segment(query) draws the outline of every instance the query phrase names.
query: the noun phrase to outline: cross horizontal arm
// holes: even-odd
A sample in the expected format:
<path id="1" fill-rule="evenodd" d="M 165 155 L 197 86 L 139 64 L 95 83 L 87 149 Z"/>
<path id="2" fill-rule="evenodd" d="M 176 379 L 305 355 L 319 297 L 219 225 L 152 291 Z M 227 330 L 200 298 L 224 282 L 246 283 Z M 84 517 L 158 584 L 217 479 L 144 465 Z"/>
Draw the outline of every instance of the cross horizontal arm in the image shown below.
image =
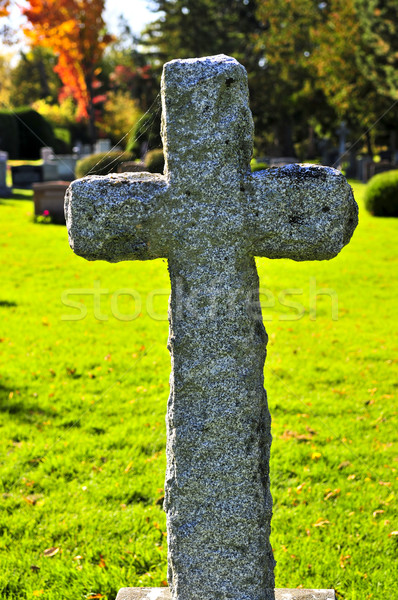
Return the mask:
<path id="1" fill-rule="evenodd" d="M 333 168 L 310 165 L 294 165 L 262 171 L 248 175 L 244 180 L 242 190 L 245 194 L 245 204 L 247 208 L 251 251 L 252 255 L 263 256 L 270 258 L 289 258 L 297 261 L 332 259 L 348 243 L 358 222 L 358 209 L 353 197 L 351 188 L 341 173 Z"/>
<path id="2" fill-rule="evenodd" d="M 148 173 L 130 173 L 128 174 L 111 174 L 107 176 L 90 176 L 72 182 L 65 195 L 65 213 L 69 236 L 69 243 L 74 252 L 88 260 L 105 260 L 111 262 L 117 262 L 123 260 L 147 260 L 166 256 L 166 236 L 163 232 L 164 204 L 169 194 L 166 179 L 160 175 Z"/>

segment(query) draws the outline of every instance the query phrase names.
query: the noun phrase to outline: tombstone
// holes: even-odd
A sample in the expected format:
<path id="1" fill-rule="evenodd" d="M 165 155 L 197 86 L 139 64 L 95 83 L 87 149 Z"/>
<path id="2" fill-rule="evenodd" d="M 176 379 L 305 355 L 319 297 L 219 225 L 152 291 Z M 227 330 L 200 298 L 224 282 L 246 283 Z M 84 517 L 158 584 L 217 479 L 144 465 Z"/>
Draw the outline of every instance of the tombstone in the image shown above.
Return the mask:
<path id="1" fill-rule="evenodd" d="M 164 506 L 167 517 L 168 541 L 168 579 L 172 600 L 274 600 L 274 561 L 270 540 L 272 501 L 269 484 L 270 418 L 263 382 L 263 369 L 266 352 L 266 335 L 261 316 L 255 256 L 301 260 L 326 260 L 335 256 L 350 239 L 357 223 L 357 207 L 350 187 L 341 173 L 331 168 L 308 165 L 294 165 L 251 173 L 253 122 L 249 107 L 246 71 L 234 58 L 223 56 L 171 61 L 164 66 L 162 81 L 162 130 L 166 174 L 135 173 L 85 177 L 72 183 L 66 194 L 65 208 L 70 244 L 75 253 L 89 260 L 121 261 L 167 258 L 171 283 L 169 348 L 172 358 L 171 388 L 167 411 L 167 465 Z M 167 598 L 168 590 L 123 588 L 117 599 Z M 334 598 L 332 591 L 317 591 L 307 598 Z M 286 598 L 303 598 L 301 590 L 286 592 Z M 280 590 L 275 597 L 284 598 Z"/>
<path id="2" fill-rule="evenodd" d="M 339 137 L 339 143 L 338 152 L 339 156 L 338 160 L 339 164 L 339 168 L 342 163 L 346 153 L 346 139 L 348 132 L 349 134 L 349 129 L 347 128 L 346 123 L 345 121 L 342 121 L 339 128 L 336 131 Z"/>
<path id="3" fill-rule="evenodd" d="M 94 153 L 104 153 L 111 151 L 112 146 L 111 141 L 110 139 L 100 139 L 95 142 L 94 149 Z"/>
<path id="4" fill-rule="evenodd" d="M 55 160 L 55 156 L 52 147 L 42 147 L 40 151 L 41 159 L 43 160 L 42 169 L 42 182 L 51 181 L 55 181 L 59 179 L 58 168 L 57 163 L 53 161 Z"/>
<path id="5" fill-rule="evenodd" d="M 8 187 L 6 182 L 7 174 L 7 169 L 8 153 L 5 151 L 0 151 L 0 197 L 4 198 L 8 198 L 12 196 L 12 188 Z"/>
<path id="6" fill-rule="evenodd" d="M 65 224 L 64 207 L 64 199 L 65 193 L 69 185 L 70 181 L 51 181 L 49 182 L 37 183 L 33 184 L 34 198 L 34 211 L 36 216 L 41 216 L 47 211 L 52 220 L 52 222 L 60 224 Z"/>
<path id="7" fill-rule="evenodd" d="M 356 160 L 357 168 L 356 179 L 357 179 L 363 182 L 367 182 L 369 177 L 368 174 L 369 170 L 369 166 L 373 161 L 372 157 L 365 155 L 367 156 L 361 156 L 357 157 L 357 162 Z"/>
<path id="8" fill-rule="evenodd" d="M 54 162 L 56 163 L 58 171 L 58 178 L 62 180 L 69 181 L 73 180 L 75 177 L 75 171 L 77 159 L 77 155 L 58 155 L 54 158 Z"/>
<path id="9" fill-rule="evenodd" d="M 42 147 L 40 150 L 40 156 L 44 163 L 50 163 L 54 158 L 55 157 L 53 149 L 51 147 L 45 146 L 47 147 Z"/>
<path id="10" fill-rule="evenodd" d="M 22 165 L 18 166 L 11 166 L 12 178 L 12 183 L 13 187 L 20 188 L 31 188 L 34 183 L 43 182 L 43 173 L 42 166 L 36 165 Z"/>
<path id="11" fill-rule="evenodd" d="M 382 160 L 378 162 L 373 162 L 369 163 L 368 167 L 367 176 L 368 179 L 372 178 L 374 175 L 388 171 L 395 170 L 396 168 L 392 163 L 387 160 Z"/>

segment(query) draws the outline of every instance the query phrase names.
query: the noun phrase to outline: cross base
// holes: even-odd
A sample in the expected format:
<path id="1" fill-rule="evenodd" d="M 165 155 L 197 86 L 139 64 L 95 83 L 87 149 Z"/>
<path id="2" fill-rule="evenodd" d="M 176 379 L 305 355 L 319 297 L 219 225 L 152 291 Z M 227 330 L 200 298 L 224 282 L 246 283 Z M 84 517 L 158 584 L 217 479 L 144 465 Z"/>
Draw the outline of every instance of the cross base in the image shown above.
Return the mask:
<path id="1" fill-rule="evenodd" d="M 275 600 L 335 600 L 335 591 L 331 589 L 293 589 L 281 588 L 279 589 L 275 589 Z M 168 587 L 156 588 L 147 588 L 121 588 L 117 596 L 116 600 L 171 600 L 171 595 Z"/>

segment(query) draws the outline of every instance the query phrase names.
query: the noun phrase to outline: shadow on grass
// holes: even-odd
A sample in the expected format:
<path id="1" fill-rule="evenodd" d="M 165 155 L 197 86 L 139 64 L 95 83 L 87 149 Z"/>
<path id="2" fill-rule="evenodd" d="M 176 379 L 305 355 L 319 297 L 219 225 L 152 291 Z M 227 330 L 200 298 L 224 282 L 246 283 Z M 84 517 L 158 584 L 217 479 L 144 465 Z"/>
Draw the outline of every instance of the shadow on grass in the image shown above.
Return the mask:
<path id="1" fill-rule="evenodd" d="M 33 199 L 33 190 L 31 189 L 15 188 L 13 188 L 13 192 L 11 198 L 9 199 L 16 200 L 29 200 Z"/>
<path id="2" fill-rule="evenodd" d="M 5 204 L 7 200 L 8 201 L 13 200 L 33 200 L 33 190 L 31 189 L 25 189 L 13 188 L 12 193 L 9 198 L 0 198 L 0 205 Z"/>
<path id="3" fill-rule="evenodd" d="M 12 307 L 16 307 L 17 305 L 18 304 L 12 301 L 4 300 L 0 300 L 0 307 L 10 308 Z"/>
<path id="4" fill-rule="evenodd" d="M 21 423 L 34 424 L 39 420 L 53 412 L 40 408 L 27 398 L 28 390 L 20 387 L 13 386 L 9 383 L 0 383 L 0 412 L 7 414 L 12 415 L 13 419 L 17 418 Z"/>

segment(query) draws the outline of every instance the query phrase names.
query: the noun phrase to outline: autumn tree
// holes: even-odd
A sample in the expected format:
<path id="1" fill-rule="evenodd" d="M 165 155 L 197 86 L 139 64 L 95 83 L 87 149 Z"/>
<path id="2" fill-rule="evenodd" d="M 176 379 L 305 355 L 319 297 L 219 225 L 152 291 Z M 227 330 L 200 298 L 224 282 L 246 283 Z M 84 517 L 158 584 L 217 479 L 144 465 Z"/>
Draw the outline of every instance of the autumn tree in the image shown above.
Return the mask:
<path id="1" fill-rule="evenodd" d="M 0 17 L 3 17 L 8 16 L 9 12 L 9 0 L 0 0 Z"/>
<path id="2" fill-rule="evenodd" d="M 90 135 L 92 142 L 96 138 L 95 123 L 94 98 L 97 93 L 95 87 L 98 65 L 105 48 L 112 38 L 106 32 L 102 15 L 104 7 L 104 0 L 29 0 L 29 7 L 22 10 L 28 19 L 30 26 L 25 32 L 30 38 L 33 44 L 53 49 L 58 59 L 55 69 L 59 76 L 67 93 L 71 94 L 75 98 L 78 108 L 78 117 L 89 119 Z"/>

